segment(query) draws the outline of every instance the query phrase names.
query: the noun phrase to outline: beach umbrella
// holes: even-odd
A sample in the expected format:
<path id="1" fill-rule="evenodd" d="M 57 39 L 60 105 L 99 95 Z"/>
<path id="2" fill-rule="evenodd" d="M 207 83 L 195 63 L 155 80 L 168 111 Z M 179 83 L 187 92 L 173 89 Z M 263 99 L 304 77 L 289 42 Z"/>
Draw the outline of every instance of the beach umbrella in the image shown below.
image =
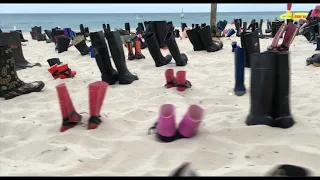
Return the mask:
<path id="1" fill-rule="evenodd" d="M 287 3 L 287 13 L 286 18 L 287 16 L 286 21 L 287 24 L 288 22 L 289 16 L 291 13 L 292 3 Z"/>

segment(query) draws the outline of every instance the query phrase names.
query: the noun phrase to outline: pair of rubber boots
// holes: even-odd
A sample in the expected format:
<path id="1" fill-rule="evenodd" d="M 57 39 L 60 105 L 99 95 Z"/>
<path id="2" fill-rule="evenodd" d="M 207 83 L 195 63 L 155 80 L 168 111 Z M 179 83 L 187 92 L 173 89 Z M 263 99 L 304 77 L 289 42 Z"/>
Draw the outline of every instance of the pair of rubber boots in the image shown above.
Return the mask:
<path id="1" fill-rule="evenodd" d="M 180 53 L 180 51 L 175 39 L 173 32 L 171 32 L 167 33 L 164 39 L 171 54 L 164 57 L 161 52 L 155 33 L 151 32 L 152 33 L 147 33 L 144 37 L 145 40 L 150 53 L 155 63 L 155 67 L 160 67 L 166 65 L 171 62 L 173 56 L 177 66 L 183 66 L 187 65 L 188 60 L 187 56 L 183 53 Z"/>
<path id="2" fill-rule="evenodd" d="M 145 22 L 146 28 L 146 33 L 154 33 L 155 36 L 160 48 L 163 49 L 167 49 L 167 45 L 164 39 L 165 39 L 166 36 L 168 32 L 167 26 L 167 22 L 165 21 L 148 21 L 150 22 Z"/>
<path id="3" fill-rule="evenodd" d="M 77 49 L 81 54 L 82 55 L 86 55 L 90 53 L 90 48 L 87 46 L 85 37 L 82 35 L 78 35 L 80 36 L 77 36 L 72 39 L 72 43 Z"/>
<path id="4" fill-rule="evenodd" d="M 169 89 L 170 88 L 176 87 L 177 90 L 181 92 L 185 91 L 187 88 L 191 88 L 192 85 L 191 84 L 186 78 L 186 71 L 177 71 L 176 76 L 175 78 L 174 74 L 174 70 L 172 69 L 167 69 L 165 72 L 165 76 L 166 82 L 165 87 Z"/>
<path id="5" fill-rule="evenodd" d="M 68 64 L 62 64 L 62 62 L 60 62 L 59 58 L 51 58 L 53 59 L 48 59 L 47 61 L 50 67 L 48 70 L 52 75 L 54 79 L 59 79 L 57 78 L 63 79 L 68 78 L 72 78 L 76 75 L 76 71 L 72 71 L 68 66 Z"/>
<path id="6" fill-rule="evenodd" d="M 271 46 L 268 47 L 268 50 L 284 51 L 288 51 L 290 46 L 293 41 L 295 37 L 298 32 L 299 28 L 295 25 L 291 23 L 287 25 L 288 24 L 283 23 L 280 27 L 273 39 Z M 284 34 L 283 40 L 281 44 L 279 46 L 279 40 L 283 35 Z"/>
<path id="7" fill-rule="evenodd" d="M 266 51 L 261 53 L 255 53 L 251 55 L 251 91 L 250 98 L 251 104 L 250 113 L 247 118 L 246 123 L 248 125 L 267 125 L 273 127 L 285 128 L 289 128 L 294 125 L 294 121 L 291 115 L 290 108 L 290 71 L 289 52 Z"/>
<path id="8" fill-rule="evenodd" d="M 117 82 L 120 84 L 130 84 L 134 81 L 139 79 L 138 76 L 132 74 L 128 69 L 126 64 L 126 60 L 123 48 L 123 44 L 119 32 L 115 31 L 106 32 L 105 34 L 101 31 L 96 32 L 91 32 L 90 35 L 91 42 L 97 64 L 101 73 L 102 81 L 109 83 L 111 85 Z M 109 48 L 113 60 L 117 70 L 114 69 L 111 63 L 109 52 Z M 107 46 L 105 38 L 107 39 L 109 47 Z"/>
<path id="9" fill-rule="evenodd" d="M 41 91 L 45 85 L 42 81 L 37 81 L 29 83 L 26 83 L 19 79 L 18 75 L 15 69 L 14 64 L 15 59 L 12 55 L 12 50 L 10 46 L 2 46 L 1 44 L 0 49 L 0 97 L 2 97 L 6 100 L 8 100 L 24 94 Z"/>
<path id="10" fill-rule="evenodd" d="M 204 111 L 200 106 L 196 105 L 190 105 L 187 111 L 183 117 L 177 128 L 176 127 L 175 106 L 172 104 L 164 104 L 160 107 L 160 111 L 158 119 L 154 126 L 149 129 L 156 129 L 156 135 L 159 140 L 163 142 L 171 142 L 178 139 L 183 138 L 190 138 L 196 135 L 198 129 L 201 122 L 202 122 L 204 115 Z"/>
<path id="11" fill-rule="evenodd" d="M 88 125 L 87 128 L 88 130 L 92 129 L 96 129 L 103 122 L 100 118 L 100 113 L 103 101 L 108 87 L 108 83 L 101 81 L 97 81 L 92 83 L 88 85 L 89 91 L 89 101 L 90 117 L 88 121 Z M 82 118 L 82 116 L 76 112 L 65 83 L 58 85 L 56 87 L 63 121 L 60 128 L 60 132 L 63 132 L 74 127 L 80 123 Z"/>
<path id="12" fill-rule="evenodd" d="M 132 41 L 128 42 L 126 42 L 126 44 L 128 51 L 128 60 L 141 59 L 145 59 L 145 56 L 142 54 L 141 49 L 141 40 L 139 38 L 135 38 L 134 41 L 135 53 L 133 53 L 133 43 Z"/>
<path id="13" fill-rule="evenodd" d="M 212 40 L 212 34 L 210 28 L 210 26 L 207 26 L 203 28 L 197 28 L 190 30 L 185 31 L 187 32 L 188 38 L 193 46 L 194 51 L 200 51 L 205 50 L 208 52 L 214 52 L 219 50 L 222 49 L 223 45 L 223 43 L 218 41 Z"/>

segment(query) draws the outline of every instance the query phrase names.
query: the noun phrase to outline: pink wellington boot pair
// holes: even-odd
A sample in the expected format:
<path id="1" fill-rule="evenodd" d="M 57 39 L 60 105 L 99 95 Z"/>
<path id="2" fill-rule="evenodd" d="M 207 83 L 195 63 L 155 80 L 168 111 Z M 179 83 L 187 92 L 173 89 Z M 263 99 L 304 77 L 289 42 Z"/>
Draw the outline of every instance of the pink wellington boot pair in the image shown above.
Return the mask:
<path id="1" fill-rule="evenodd" d="M 87 128 L 88 130 L 92 129 L 96 129 L 102 122 L 103 121 L 99 118 L 100 116 L 100 112 L 105 95 L 108 87 L 108 83 L 101 81 L 97 81 L 90 84 L 89 85 L 89 96 L 90 116 Z M 63 132 L 74 127 L 80 123 L 82 118 L 82 116 L 76 112 L 69 94 L 65 83 L 56 86 L 56 88 L 58 95 L 60 106 L 63 121 L 61 126 L 60 128 L 60 132 Z"/>
<path id="2" fill-rule="evenodd" d="M 289 48 L 295 37 L 299 29 L 295 24 L 291 24 L 291 23 L 287 25 L 284 23 L 283 23 L 277 32 L 273 39 L 271 46 L 268 47 L 268 50 L 285 51 L 289 51 Z M 280 37 L 282 37 L 284 33 L 285 31 L 285 34 L 281 45 L 278 44 Z"/>
<path id="3" fill-rule="evenodd" d="M 178 139 L 183 138 L 190 138 L 194 136 L 197 132 L 199 126 L 202 120 L 204 115 L 204 111 L 200 106 L 196 105 L 190 105 L 187 112 L 186 112 L 181 121 L 177 129 L 176 127 L 175 114 L 175 106 L 172 104 L 163 104 L 160 108 L 160 113 L 157 121 L 154 126 L 149 129 L 156 129 L 156 134 L 158 139 L 163 142 L 171 142 Z"/>
<path id="4" fill-rule="evenodd" d="M 181 92 L 185 91 L 186 89 L 191 88 L 192 85 L 191 84 L 186 78 L 186 71 L 177 71 L 176 76 L 175 78 L 174 74 L 174 70 L 172 69 L 167 69 L 165 72 L 165 76 L 166 82 L 165 87 L 167 88 L 171 88 L 176 87 L 177 90 Z"/>

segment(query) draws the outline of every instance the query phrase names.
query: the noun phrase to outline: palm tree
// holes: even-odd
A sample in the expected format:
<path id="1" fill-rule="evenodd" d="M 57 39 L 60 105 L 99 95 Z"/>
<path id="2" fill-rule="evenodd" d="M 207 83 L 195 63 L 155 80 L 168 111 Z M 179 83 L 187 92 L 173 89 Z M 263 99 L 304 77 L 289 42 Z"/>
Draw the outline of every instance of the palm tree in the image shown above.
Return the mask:
<path id="1" fill-rule="evenodd" d="M 211 10 L 210 23 L 211 27 L 213 25 L 216 25 L 216 21 L 217 9 L 217 3 L 211 3 Z"/>

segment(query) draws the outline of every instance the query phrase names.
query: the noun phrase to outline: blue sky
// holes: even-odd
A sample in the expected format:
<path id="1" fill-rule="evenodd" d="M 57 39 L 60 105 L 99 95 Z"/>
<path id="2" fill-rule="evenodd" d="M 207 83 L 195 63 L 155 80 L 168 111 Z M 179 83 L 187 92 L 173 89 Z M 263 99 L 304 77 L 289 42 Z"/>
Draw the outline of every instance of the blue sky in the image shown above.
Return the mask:
<path id="1" fill-rule="evenodd" d="M 184 12 L 210 12 L 210 4 L 159 4 L 153 3 L 155 4 L 0 4 L 0 13 L 160 13 L 177 12 L 181 12 L 183 7 Z M 260 4 L 218 4 L 218 12 L 250 12 L 273 11 L 286 11 L 286 4 Z M 314 8 L 316 4 L 293 4 L 292 11 L 308 11 Z"/>

